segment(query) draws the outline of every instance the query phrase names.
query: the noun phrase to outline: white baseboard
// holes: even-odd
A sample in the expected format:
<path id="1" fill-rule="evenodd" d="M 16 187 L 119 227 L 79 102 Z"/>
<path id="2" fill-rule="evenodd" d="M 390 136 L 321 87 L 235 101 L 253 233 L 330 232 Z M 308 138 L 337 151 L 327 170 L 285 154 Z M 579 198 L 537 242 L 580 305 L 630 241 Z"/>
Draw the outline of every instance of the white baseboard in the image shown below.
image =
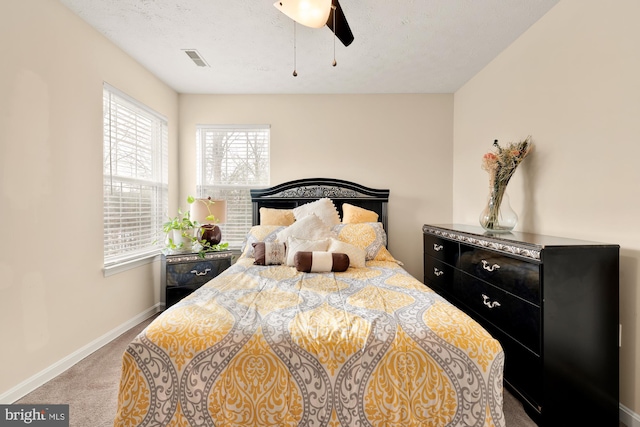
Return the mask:
<path id="1" fill-rule="evenodd" d="M 621 404 L 620 403 L 619 416 L 619 420 L 623 423 L 628 427 L 640 427 L 640 415 L 632 411 L 632 410 Z"/>
<path id="2" fill-rule="evenodd" d="M 159 312 L 164 304 L 159 303 L 126 322 L 57 362 L 40 372 L 27 379 L 6 392 L 0 395 L 0 404 L 10 404 L 18 400 L 24 396 L 62 373 L 86 357 L 121 335 L 130 329 Z"/>

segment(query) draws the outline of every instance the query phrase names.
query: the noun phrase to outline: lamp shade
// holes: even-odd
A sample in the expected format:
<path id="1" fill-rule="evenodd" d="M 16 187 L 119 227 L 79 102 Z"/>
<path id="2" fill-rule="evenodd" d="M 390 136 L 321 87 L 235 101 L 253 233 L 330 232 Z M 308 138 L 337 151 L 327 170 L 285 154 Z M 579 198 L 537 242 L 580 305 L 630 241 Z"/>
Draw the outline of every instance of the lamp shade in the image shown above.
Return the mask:
<path id="1" fill-rule="evenodd" d="M 195 199 L 190 208 L 190 218 L 200 224 L 209 224 L 226 223 L 226 200 L 213 200 L 210 198 L 202 198 L 200 199 Z"/>
<path id="2" fill-rule="evenodd" d="M 327 24 L 330 14 L 332 4 L 332 0 L 279 0 L 274 3 L 275 7 L 290 18 L 303 25 L 314 28 L 320 28 Z"/>

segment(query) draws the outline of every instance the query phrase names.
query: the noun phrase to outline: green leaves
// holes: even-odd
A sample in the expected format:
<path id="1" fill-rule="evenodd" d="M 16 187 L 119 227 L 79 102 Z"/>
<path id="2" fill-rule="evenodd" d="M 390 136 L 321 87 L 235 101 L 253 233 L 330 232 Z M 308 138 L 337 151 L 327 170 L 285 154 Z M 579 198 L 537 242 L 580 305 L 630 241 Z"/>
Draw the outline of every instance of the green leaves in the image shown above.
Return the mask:
<path id="1" fill-rule="evenodd" d="M 216 245 L 211 245 L 209 242 L 205 241 L 200 241 L 200 243 L 202 247 L 198 252 L 198 256 L 203 259 L 205 258 L 205 254 L 208 252 L 212 252 L 228 250 L 229 243 L 220 243 Z"/>
<path id="2" fill-rule="evenodd" d="M 183 211 L 179 207 L 177 216 L 173 217 L 169 217 L 168 221 L 163 224 L 162 231 L 168 234 L 175 230 L 181 231 L 182 236 L 190 240 L 191 244 L 191 248 L 184 248 L 182 243 L 174 242 L 170 235 L 167 237 L 165 248 L 172 250 L 188 250 L 191 252 L 197 252 L 200 258 L 205 258 L 205 253 L 210 252 L 228 250 L 229 243 L 221 243 L 216 245 L 212 245 L 205 240 L 200 240 L 191 230 L 200 226 L 198 222 L 190 218 L 190 210 Z M 192 196 L 188 196 L 186 201 L 191 204 L 199 200 Z M 216 221 L 215 216 L 209 211 L 210 215 L 205 218 L 209 221 Z M 209 203 L 214 204 L 212 203 L 209 198 Z M 208 203 L 206 206 L 209 207 Z"/>

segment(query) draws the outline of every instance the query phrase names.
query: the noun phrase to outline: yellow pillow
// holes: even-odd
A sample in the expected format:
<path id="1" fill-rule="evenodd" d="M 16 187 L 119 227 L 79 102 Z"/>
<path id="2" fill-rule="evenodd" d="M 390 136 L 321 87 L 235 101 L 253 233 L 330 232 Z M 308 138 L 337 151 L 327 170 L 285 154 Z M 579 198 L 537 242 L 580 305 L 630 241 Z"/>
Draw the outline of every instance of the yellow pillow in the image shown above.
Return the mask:
<path id="1" fill-rule="evenodd" d="M 354 223 L 377 222 L 378 220 L 378 215 L 376 212 L 369 210 L 356 206 L 350 204 L 344 203 L 342 206 L 343 216 L 342 223 Z"/>
<path id="2" fill-rule="evenodd" d="M 295 222 L 295 217 L 292 209 L 277 209 L 261 207 L 260 210 L 260 225 L 266 225 L 289 226 Z"/>
<path id="3" fill-rule="evenodd" d="M 374 260 L 379 261 L 384 261 L 397 262 L 386 248 L 387 239 L 385 230 L 380 222 L 375 223 L 341 224 L 333 227 L 333 231 L 338 234 L 338 240 L 348 243 L 364 250 L 366 261 Z"/>

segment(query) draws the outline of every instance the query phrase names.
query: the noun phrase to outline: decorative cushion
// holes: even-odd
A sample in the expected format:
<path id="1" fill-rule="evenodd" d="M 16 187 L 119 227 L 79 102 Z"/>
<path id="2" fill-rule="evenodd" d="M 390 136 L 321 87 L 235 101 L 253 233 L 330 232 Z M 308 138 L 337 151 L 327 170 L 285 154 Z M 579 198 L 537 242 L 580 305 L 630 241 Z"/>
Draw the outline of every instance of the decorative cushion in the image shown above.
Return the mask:
<path id="1" fill-rule="evenodd" d="M 373 222 L 377 222 L 379 217 L 378 213 L 360 207 L 345 203 L 343 203 L 342 207 L 343 215 L 342 223 L 358 223 Z"/>
<path id="2" fill-rule="evenodd" d="M 314 240 L 310 240 L 298 239 L 294 237 L 289 237 L 287 243 L 287 249 L 286 264 L 290 266 L 295 266 L 295 254 L 300 251 L 326 251 L 330 243 L 329 239 Z"/>
<path id="3" fill-rule="evenodd" d="M 298 220 L 291 225 L 278 232 L 277 236 L 277 240 L 281 242 L 286 242 L 289 237 L 294 237 L 307 240 L 317 240 L 336 236 L 332 231 L 330 226 L 328 226 L 314 214 L 310 214 L 305 217 Z"/>
<path id="4" fill-rule="evenodd" d="M 336 272 L 342 272 L 347 270 L 349 266 L 349 256 L 343 253 L 337 253 L 318 251 L 300 251 L 295 254 L 294 260 L 295 266 L 297 271 L 306 272 L 327 272 L 331 271 Z"/>
<path id="5" fill-rule="evenodd" d="M 397 262 L 386 248 L 387 238 L 385 230 L 379 221 L 374 223 L 351 223 L 341 224 L 334 226 L 333 231 L 337 233 L 339 240 L 353 245 L 365 251 L 367 261 L 372 260 Z"/>
<path id="6" fill-rule="evenodd" d="M 260 242 L 276 241 L 277 237 L 277 233 L 287 228 L 283 226 L 273 226 L 258 225 L 251 228 L 245 237 L 245 239 L 242 248 L 242 252 L 243 256 L 252 257 L 254 256 L 254 249 L 252 245 L 253 243 Z"/>
<path id="7" fill-rule="evenodd" d="M 295 217 L 292 209 L 277 209 L 261 207 L 259 211 L 260 211 L 260 225 L 268 225 L 289 226 L 295 222 Z"/>
<path id="8" fill-rule="evenodd" d="M 274 242 L 256 242 L 252 244 L 254 251 L 255 265 L 278 265 L 285 264 L 286 260 L 286 243 Z"/>
<path id="9" fill-rule="evenodd" d="M 331 237 L 329 246 L 327 250 L 328 252 L 339 253 L 345 253 L 348 257 L 350 262 L 350 266 L 356 268 L 364 268 L 366 264 L 366 256 L 365 251 L 349 243 L 344 242 Z"/>
<path id="10" fill-rule="evenodd" d="M 324 198 L 299 206 L 293 209 L 293 213 L 297 221 L 298 221 L 310 214 L 314 214 L 330 227 L 340 223 L 340 219 L 339 214 L 332 200 L 328 198 Z"/>

